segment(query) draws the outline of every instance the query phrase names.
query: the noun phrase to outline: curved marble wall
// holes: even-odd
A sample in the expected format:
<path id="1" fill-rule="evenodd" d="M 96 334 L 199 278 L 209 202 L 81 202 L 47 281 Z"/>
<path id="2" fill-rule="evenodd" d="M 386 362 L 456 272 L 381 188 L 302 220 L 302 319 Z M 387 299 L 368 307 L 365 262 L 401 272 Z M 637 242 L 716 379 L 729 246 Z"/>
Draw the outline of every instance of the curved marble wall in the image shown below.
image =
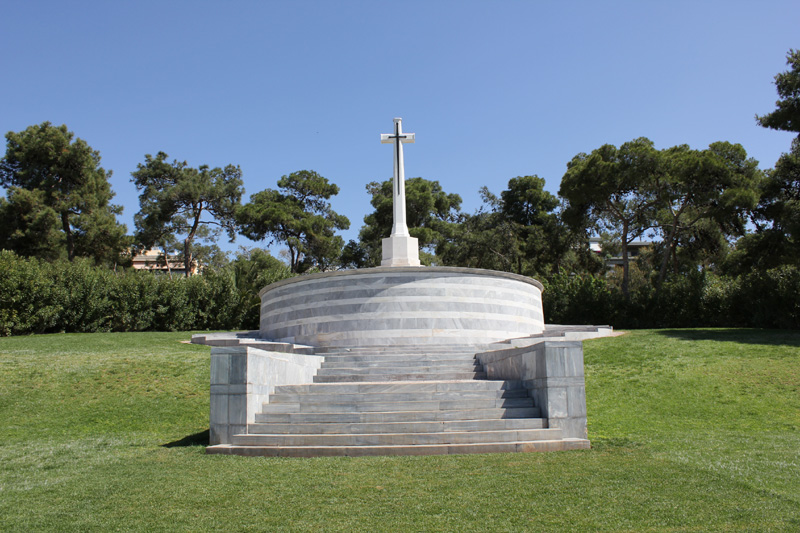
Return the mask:
<path id="1" fill-rule="evenodd" d="M 544 328 L 541 298 L 542 285 L 533 279 L 509 273 L 475 269 L 444 267 L 383 267 L 378 268 L 332 272 L 291 278 L 267 286 L 260 292 L 261 302 L 260 334 L 265 339 L 318 346 L 368 346 L 427 343 L 442 344 L 483 344 L 542 332 Z"/>

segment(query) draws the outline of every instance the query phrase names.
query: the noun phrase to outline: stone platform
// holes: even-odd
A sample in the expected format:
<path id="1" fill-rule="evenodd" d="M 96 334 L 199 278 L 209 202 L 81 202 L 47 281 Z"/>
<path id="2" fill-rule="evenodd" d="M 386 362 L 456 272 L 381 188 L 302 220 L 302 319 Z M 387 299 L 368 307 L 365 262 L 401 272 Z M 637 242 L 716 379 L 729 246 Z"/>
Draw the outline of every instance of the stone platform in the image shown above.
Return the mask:
<path id="1" fill-rule="evenodd" d="M 361 347 L 317 347 L 265 341 L 256 333 L 194 335 L 192 342 L 211 345 L 211 445 L 207 453 L 300 457 L 342 455 L 351 456 L 550 451 L 588 448 L 584 388 L 582 346 L 579 340 L 609 334 L 611 328 L 555 326 L 538 334 L 479 345 L 437 344 L 433 346 L 405 345 Z"/>
<path id="2" fill-rule="evenodd" d="M 285 456 L 436 454 L 566 450 L 588 448 L 582 350 L 581 340 L 610 333 L 607 327 L 544 326 L 541 283 L 530 278 L 504 272 L 448 267 L 381 267 L 301 276 L 271 284 L 262 290 L 260 331 L 194 336 L 193 342 L 211 345 L 210 453 Z"/>
<path id="3" fill-rule="evenodd" d="M 475 269 L 444 267 L 380 267 L 375 268 L 325 273 L 291 278 L 273 284 L 260 291 L 261 303 L 260 336 L 265 339 L 323 347 L 462 345 L 480 345 L 543 332 L 544 324 L 541 300 L 542 284 L 530 278 L 509 273 Z"/>

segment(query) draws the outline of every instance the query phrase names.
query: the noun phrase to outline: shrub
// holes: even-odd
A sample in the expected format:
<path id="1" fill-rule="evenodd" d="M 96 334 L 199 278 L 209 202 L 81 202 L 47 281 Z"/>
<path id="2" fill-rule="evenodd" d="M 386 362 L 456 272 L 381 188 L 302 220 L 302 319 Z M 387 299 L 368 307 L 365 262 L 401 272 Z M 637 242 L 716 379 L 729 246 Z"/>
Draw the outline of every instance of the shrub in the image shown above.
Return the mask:
<path id="1" fill-rule="evenodd" d="M 740 277 L 736 290 L 732 296 L 731 308 L 733 311 L 734 319 L 753 327 L 799 329 L 800 325 L 800 270 L 797 266 L 786 266 L 760 271 L 755 271 Z"/>
<path id="2" fill-rule="evenodd" d="M 145 331 L 155 329 L 154 321 L 158 295 L 157 285 L 159 280 L 153 273 L 145 271 L 129 270 L 115 275 L 113 284 L 110 289 L 110 299 L 112 303 L 112 313 L 111 326 L 113 331 Z"/>
<path id="3" fill-rule="evenodd" d="M 561 272 L 552 276 L 543 283 L 545 287 L 543 294 L 543 307 L 546 322 L 562 324 L 609 324 L 615 316 L 619 306 L 620 297 L 611 290 L 605 280 L 589 275 L 572 275 Z"/>
<path id="4" fill-rule="evenodd" d="M 546 280 L 543 298 L 545 317 L 548 323 L 582 324 L 610 324 L 618 328 L 740 327 L 784 328 L 799 329 L 800 324 L 800 269 L 792 265 L 778 268 L 753 272 L 736 277 L 718 276 L 712 273 L 697 271 L 665 281 L 659 289 L 649 285 L 641 285 L 625 299 L 617 287 L 601 278 L 586 276 L 572 276 L 560 273 Z"/>
<path id="5" fill-rule="evenodd" d="M 114 272 L 81 260 L 49 263 L 33 258 L 22 258 L 9 251 L 0 252 L 0 335 L 61 332 L 128 331 L 160 330 L 165 331 L 181 331 L 195 329 L 240 329 L 250 303 L 237 288 L 233 269 L 208 270 L 201 276 L 171 278 L 158 273 L 133 270 Z"/>
<path id="6" fill-rule="evenodd" d="M 55 327 L 63 310 L 55 295 L 56 287 L 52 274 L 53 268 L 50 264 L 39 260 L 22 258 L 10 251 L 2 250 L 0 256 L 0 335 L 10 335 L 32 333 L 43 333 Z"/>
<path id="7" fill-rule="evenodd" d="M 89 332 L 110 331 L 112 327 L 112 317 L 113 307 L 110 297 L 110 289 L 114 282 L 113 272 L 102 268 L 95 268 L 85 259 L 77 259 L 72 262 L 63 261 L 53 264 L 53 286 L 61 310 L 56 326 L 56 330 L 76 332 Z"/>
<path id="8" fill-rule="evenodd" d="M 229 268 L 218 270 L 209 270 L 201 276 L 196 276 L 188 280 L 189 295 L 197 309 L 196 323 L 203 329 L 240 329 L 243 313 L 241 297 L 236 288 L 233 273 Z"/>
<path id="9" fill-rule="evenodd" d="M 188 293 L 188 282 L 191 278 L 182 277 L 171 279 L 162 275 L 157 275 L 157 281 L 153 329 L 160 331 L 179 331 L 192 329 L 197 313 Z"/>

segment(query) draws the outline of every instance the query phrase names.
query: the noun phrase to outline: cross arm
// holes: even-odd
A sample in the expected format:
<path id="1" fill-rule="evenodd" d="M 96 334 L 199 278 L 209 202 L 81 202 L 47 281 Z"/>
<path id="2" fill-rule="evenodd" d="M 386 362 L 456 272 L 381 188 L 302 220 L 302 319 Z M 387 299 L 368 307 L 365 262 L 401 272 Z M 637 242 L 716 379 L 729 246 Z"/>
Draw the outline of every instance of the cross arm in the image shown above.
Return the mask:
<path id="1" fill-rule="evenodd" d="M 415 143 L 415 133 L 402 133 L 399 140 L 403 143 Z M 386 143 L 390 144 L 395 142 L 396 136 L 393 134 L 381 134 L 381 143 Z"/>

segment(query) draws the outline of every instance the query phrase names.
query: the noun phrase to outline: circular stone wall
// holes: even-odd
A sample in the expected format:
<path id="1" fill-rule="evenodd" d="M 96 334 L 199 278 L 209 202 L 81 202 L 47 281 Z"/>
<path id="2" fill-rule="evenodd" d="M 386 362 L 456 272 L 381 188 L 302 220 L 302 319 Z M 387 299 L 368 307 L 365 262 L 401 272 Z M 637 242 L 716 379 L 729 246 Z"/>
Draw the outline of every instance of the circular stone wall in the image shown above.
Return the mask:
<path id="1" fill-rule="evenodd" d="M 261 298 L 260 334 L 265 339 L 317 346 L 343 347 L 422 344 L 484 344 L 543 332 L 544 324 L 541 299 L 542 285 L 533 279 L 509 273 L 475 269 L 444 267 L 384 267 L 378 268 L 331 272 L 291 278 L 266 286 L 259 294 Z"/>

